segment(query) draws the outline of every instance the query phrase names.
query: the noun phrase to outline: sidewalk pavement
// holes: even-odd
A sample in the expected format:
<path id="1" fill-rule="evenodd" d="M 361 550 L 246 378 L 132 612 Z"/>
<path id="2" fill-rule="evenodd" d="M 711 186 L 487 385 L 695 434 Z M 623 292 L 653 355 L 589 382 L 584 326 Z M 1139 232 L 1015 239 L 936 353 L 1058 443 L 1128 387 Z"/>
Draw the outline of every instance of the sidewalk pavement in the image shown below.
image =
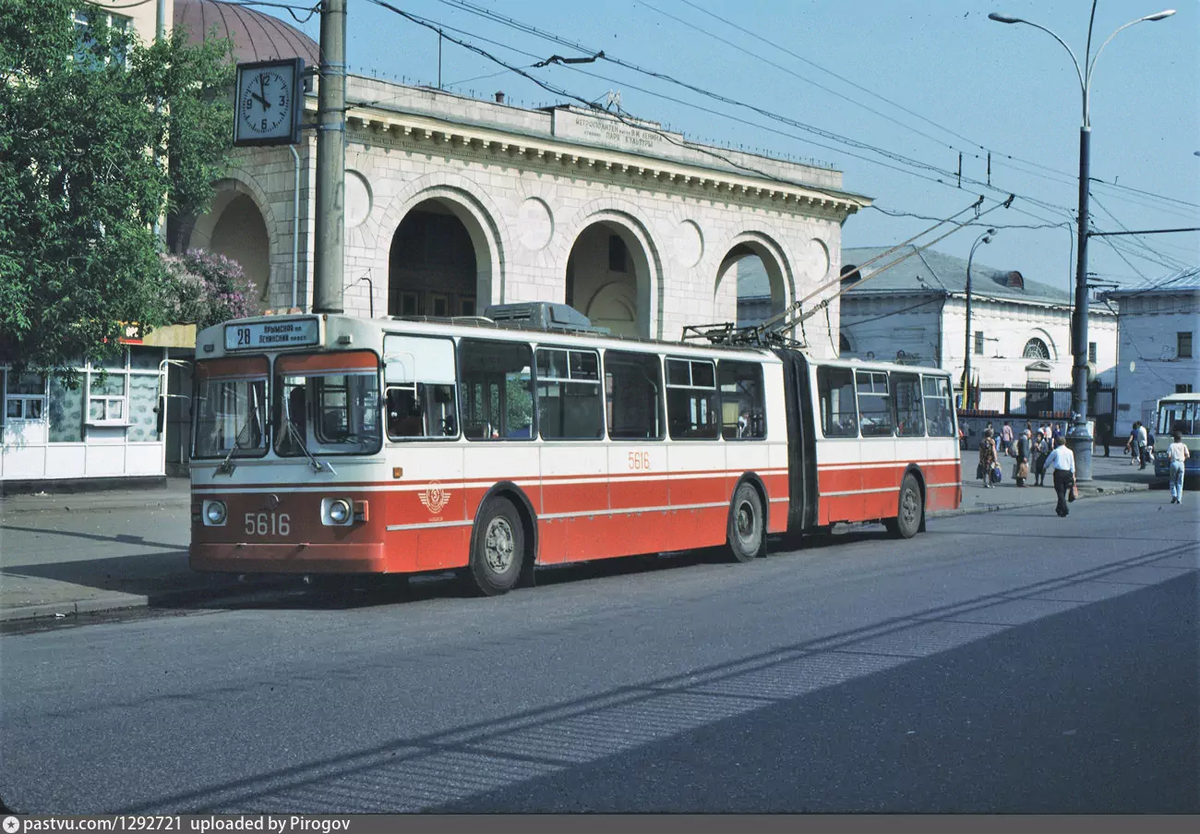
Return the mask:
<path id="1" fill-rule="evenodd" d="M 14 495 L 0 498 L 0 623 L 143 608 L 206 608 L 294 591 L 299 587 L 296 577 L 257 577 L 243 583 L 236 576 L 193 572 L 187 564 L 186 543 L 190 521 L 189 482 L 172 477 L 164 488 L 57 494 Z M 1005 480 L 994 489 L 984 489 L 980 481 L 973 480 L 978 452 L 963 452 L 963 501 L 959 509 L 929 513 L 934 518 L 1039 506 L 1052 513 L 1055 498 L 1052 486 L 1019 488 L 1011 481 L 1012 458 L 1002 458 Z M 1092 482 L 1080 485 L 1080 499 L 1148 489 L 1154 472 L 1130 466 L 1126 457 L 1094 458 Z M 34 544 L 16 554 L 3 543 L 18 536 Z M 62 537 L 78 543 L 79 549 L 64 553 Z"/>

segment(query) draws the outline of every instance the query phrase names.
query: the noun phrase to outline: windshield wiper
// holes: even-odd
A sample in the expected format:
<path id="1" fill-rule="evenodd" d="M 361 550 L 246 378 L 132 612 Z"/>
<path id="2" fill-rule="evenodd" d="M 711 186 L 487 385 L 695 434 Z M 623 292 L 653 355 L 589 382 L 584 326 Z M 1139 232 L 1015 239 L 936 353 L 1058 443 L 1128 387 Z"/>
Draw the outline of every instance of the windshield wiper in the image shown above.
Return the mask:
<path id="1" fill-rule="evenodd" d="M 308 459 L 310 465 L 315 473 L 326 471 L 336 476 L 336 472 L 328 462 L 320 462 L 307 448 L 306 439 L 301 434 L 299 429 L 290 416 L 290 407 L 286 398 L 283 403 L 284 407 L 285 428 L 287 429 L 288 435 Z"/>
<path id="2" fill-rule="evenodd" d="M 235 452 L 240 448 L 240 440 L 251 428 L 251 424 L 260 412 L 261 408 L 250 408 L 245 421 L 235 434 L 229 451 L 213 473 L 214 480 L 218 475 L 227 474 L 231 476 L 236 466 L 231 460 Z M 264 437 L 260 426 L 260 440 Z"/>

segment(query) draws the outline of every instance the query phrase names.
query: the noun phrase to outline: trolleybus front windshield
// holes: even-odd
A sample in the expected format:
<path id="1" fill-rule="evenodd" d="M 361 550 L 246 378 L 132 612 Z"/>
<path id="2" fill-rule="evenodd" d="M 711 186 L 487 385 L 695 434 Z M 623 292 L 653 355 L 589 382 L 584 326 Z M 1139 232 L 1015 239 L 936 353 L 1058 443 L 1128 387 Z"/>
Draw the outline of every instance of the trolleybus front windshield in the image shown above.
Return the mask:
<path id="1" fill-rule="evenodd" d="M 281 356 L 275 361 L 275 451 L 282 457 L 337 454 L 370 454 L 378 451 L 382 444 L 379 362 L 375 354 L 365 351 L 343 353 Z"/>
<path id="2" fill-rule="evenodd" d="M 266 454 L 268 442 L 267 423 L 267 389 L 268 363 L 266 357 L 240 357 L 196 362 L 196 410 L 194 448 L 194 458 L 260 457 Z"/>

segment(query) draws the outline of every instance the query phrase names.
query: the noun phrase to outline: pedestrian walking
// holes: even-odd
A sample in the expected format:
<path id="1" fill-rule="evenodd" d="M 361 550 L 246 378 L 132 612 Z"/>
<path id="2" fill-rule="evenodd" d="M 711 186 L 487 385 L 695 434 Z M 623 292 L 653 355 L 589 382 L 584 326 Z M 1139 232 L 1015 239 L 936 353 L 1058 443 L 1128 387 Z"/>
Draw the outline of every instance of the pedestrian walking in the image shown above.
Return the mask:
<path id="1" fill-rule="evenodd" d="M 984 432 L 979 451 L 979 464 L 977 470 L 977 476 L 983 480 L 984 488 L 992 488 L 992 470 L 999 466 L 996 450 L 996 444 L 993 431 L 989 426 Z"/>
<path id="2" fill-rule="evenodd" d="M 1137 430 L 1140 423 L 1136 421 L 1132 424 L 1130 435 L 1125 446 L 1125 452 L 1130 455 L 1130 466 L 1136 466 L 1140 458 L 1140 454 L 1137 447 Z"/>
<path id="3" fill-rule="evenodd" d="M 1148 455 L 1147 450 L 1149 438 L 1148 432 L 1144 424 L 1139 421 L 1137 424 L 1137 431 L 1136 435 L 1138 455 L 1138 459 L 1140 463 L 1139 469 L 1145 469 Z"/>
<path id="4" fill-rule="evenodd" d="M 1014 470 L 1014 481 L 1018 487 L 1025 487 L 1030 468 L 1029 464 L 1032 451 L 1032 435 L 1027 429 L 1016 439 L 1016 464 Z"/>
<path id="5" fill-rule="evenodd" d="M 1005 421 L 1002 427 L 1000 435 L 1001 446 L 1004 455 L 1008 456 L 1012 454 L 1013 430 L 1009 421 Z"/>
<path id="6" fill-rule="evenodd" d="M 1044 482 L 1046 471 L 1046 462 L 1051 451 L 1050 442 L 1039 432 L 1036 440 L 1034 465 L 1035 481 L 1035 486 L 1045 486 Z"/>
<path id="7" fill-rule="evenodd" d="M 1055 447 L 1046 460 L 1046 469 L 1053 472 L 1052 477 L 1057 499 L 1056 512 L 1060 517 L 1066 517 L 1069 513 L 1068 502 L 1075 499 L 1075 459 L 1072 451 L 1066 446 L 1064 437 L 1060 437 L 1055 440 Z"/>
<path id="8" fill-rule="evenodd" d="M 1170 469 L 1169 479 L 1172 504 L 1181 504 L 1184 486 L 1185 462 L 1190 456 L 1190 449 L 1183 443 L 1181 431 L 1177 430 L 1173 432 L 1173 441 L 1168 448 L 1168 457 Z"/>

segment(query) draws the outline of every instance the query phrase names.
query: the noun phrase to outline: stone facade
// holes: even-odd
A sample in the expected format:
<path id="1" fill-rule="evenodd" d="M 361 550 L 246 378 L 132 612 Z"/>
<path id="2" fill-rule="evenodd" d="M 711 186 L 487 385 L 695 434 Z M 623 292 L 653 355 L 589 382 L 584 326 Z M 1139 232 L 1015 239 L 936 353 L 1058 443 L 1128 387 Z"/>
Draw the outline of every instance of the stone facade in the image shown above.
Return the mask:
<path id="1" fill-rule="evenodd" d="M 477 306 L 524 301 L 572 302 L 620 332 L 626 315 L 631 335 L 677 340 L 684 325 L 736 319 L 737 277 L 730 264 L 749 253 L 761 257 L 769 280 L 772 309 L 778 310 L 838 275 L 841 224 L 869 200 L 841 190 L 841 172 L 692 144 L 657 125 L 566 107 L 532 110 L 352 76 L 347 89 L 345 311 L 358 315 L 387 315 L 391 246 L 401 221 L 416 208 L 452 214 L 463 224 L 475 249 Z M 261 210 L 267 248 L 264 296 L 272 308 L 310 307 L 316 140 L 307 132 L 299 148 L 299 224 L 296 302 L 292 298 L 292 230 L 295 164 L 289 148 L 240 149 L 209 215 L 183 223 L 180 247 L 211 246 L 228 194 L 248 195 Z M 617 236 L 629 254 L 626 277 L 608 272 L 608 250 L 597 233 L 597 223 L 606 236 Z M 837 304 L 831 310 L 834 329 L 809 345 L 815 356 L 833 355 L 837 345 Z M 315 99 L 309 98 L 309 122 L 315 112 Z M 568 262 L 575 273 L 568 288 Z"/>

